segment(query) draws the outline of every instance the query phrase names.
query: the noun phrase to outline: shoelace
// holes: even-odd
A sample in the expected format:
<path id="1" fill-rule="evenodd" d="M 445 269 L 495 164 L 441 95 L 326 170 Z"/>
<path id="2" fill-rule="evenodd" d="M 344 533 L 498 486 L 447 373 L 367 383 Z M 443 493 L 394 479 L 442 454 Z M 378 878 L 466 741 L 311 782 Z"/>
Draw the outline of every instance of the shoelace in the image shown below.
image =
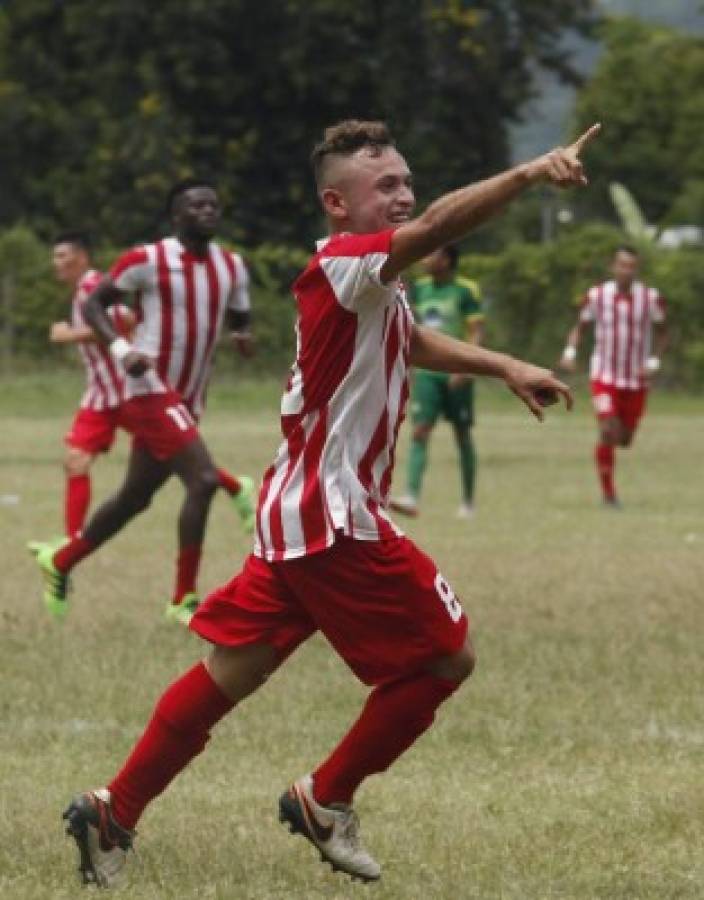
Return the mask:
<path id="1" fill-rule="evenodd" d="M 353 810 L 349 810 L 341 824 L 341 830 L 344 837 L 355 850 L 359 849 L 359 817 Z"/>

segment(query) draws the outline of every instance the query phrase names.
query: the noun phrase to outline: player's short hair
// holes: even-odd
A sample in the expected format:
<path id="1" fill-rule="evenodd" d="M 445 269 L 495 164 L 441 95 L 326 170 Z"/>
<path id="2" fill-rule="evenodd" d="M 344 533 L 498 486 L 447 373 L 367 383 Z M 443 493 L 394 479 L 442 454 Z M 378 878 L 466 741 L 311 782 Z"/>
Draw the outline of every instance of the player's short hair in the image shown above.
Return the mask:
<path id="1" fill-rule="evenodd" d="M 621 252 L 626 253 L 636 258 L 640 257 L 639 251 L 633 246 L 629 244 L 624 243 L 616 247 L 614 252 L 614 256 Z"/>
<path id="2" fill-rule="evenodd" d="M 52 243 L 53 247 L 66 243 L 83 250 L 86 254 L 90 254 L 92 249 L 92 241 L 90 236 L 87 232 L 80 230 L 67 230 L 56 235 Z"/>
<path id="3" fill-rule="evenodd" d="M 177 201 L 185 192 L 194 188 L 209 188 L 217 192 L 216 184 L 209 178 L 191 177 L 180 181 L 173 185 L 167 194 L 166 203 L 166 213 L 170 218 L 173 214 Z"/>
<path id="4" fill-rule="evenodd" d="M 459 261 L 460 252 L 459 247 L 455 244 L 447 244 L 441 248 L 448 260 L 452 269 L 456 269 Z"/>
<path id="5" fill-rule="evenodd" d="M 366 121 L 354 119 L 347 119 L 325 129 L 323 140 L 316 144 L 311 154 L 311 162 L 316 182 L 320 186 L 326 163 L 329 158 L 335 156 L 350 156 L 362 148 L 369 148 L 374 155 L 380 155 L 384 149 L 396 146 L 387 125 L 381 121 Z"/>

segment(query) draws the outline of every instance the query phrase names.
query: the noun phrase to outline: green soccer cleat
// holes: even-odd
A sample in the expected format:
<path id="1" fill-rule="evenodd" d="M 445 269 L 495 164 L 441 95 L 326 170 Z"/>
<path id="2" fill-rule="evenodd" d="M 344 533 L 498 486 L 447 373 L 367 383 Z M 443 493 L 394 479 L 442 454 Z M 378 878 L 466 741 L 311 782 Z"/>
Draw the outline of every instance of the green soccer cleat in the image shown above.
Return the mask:
<path id="1" fill-rule="evenodd" d="M 235 495 L 231 497 L 234 506 L 238 514 L 243 525 L 244 531 L 248 534 L 254 533 L 255 527 L 255 509 L 254 482 L 252 478 L 247 476 L 237 476 L 241 486 L 240 491 Z"/>
<path id="2" fill-rule="evenodd" d="M 50 614 L 58 620 L 63 620 L 68 612 L 68 594 L 70 587 L 69 575 L 61 572 L 54 566 L 53 557 L 56 551 L 63 541 L 62 541 L 57 543 L 50 543 L 34 541 L 29 543 L 28 547 L 35 557 L 44 581 L 43 599 L 46 607 Z"/>
<path id="3" fill-rule="evenodd" d="M 165 610 L 164 617 L 169 621 L 181 624 L 188 627 L 193 616 L 200 604 L 198 596 L 194 593 L 187 593 L 179 603 L 169 603 Z"/>

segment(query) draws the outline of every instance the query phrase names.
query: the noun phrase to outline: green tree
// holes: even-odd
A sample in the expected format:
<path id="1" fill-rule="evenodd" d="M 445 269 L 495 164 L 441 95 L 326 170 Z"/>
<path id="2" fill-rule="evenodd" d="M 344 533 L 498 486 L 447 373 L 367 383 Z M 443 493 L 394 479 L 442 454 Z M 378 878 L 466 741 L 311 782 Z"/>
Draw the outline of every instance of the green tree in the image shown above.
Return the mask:
<path id="1" fill-rule="evenodd" d="M 652 26 L 630 18 L 611 20 L 604 29 L 605 51 L 594 77 L 582 90 L 577 105 L 577 128 L 598 120 L 604 123 L 603 133 L 590 149 L 589 160 L 592 187 L 580 201 L 603 213 L 611 214 L 607 185 L 613 181 L 621 182 L 631 191 L 651 222 L 658 224 L 683 224 L 683 216 L 687 217 L 686 223 L 697 224 L 704 216 L 704 155 L 701 149 L 701 136 L 704 126 L 704 39 L 665 28 Z"/>
<path id="2" fill-rule="evenodd" d="M 588 28 L 592 18 L 592 0 L 274 0 L 167 0 L 149 5 L 140 0 L 13 0 L 0 11 L 0 165 L 3 196 L 0 225 L 24 219 L 46 235 L 58 225 L 85 223 L 117 245 L 151 236 L 158 224 L 164 194 L 171 181 L 196 171 L 215 174 L 231 207 L 230 236 L 251 244 L 266 239 L 301 243 L 320 228 L 307 162 L 310 144 L 326 124 L 350 115 L 390 119 L 400 145 L 416 167 L 421 200 L 497 169 L 507 162 L 506 126 L 530 94 L 532 70 L 537 63 L 574 77 L 559 41 L 563 28 Z"/>

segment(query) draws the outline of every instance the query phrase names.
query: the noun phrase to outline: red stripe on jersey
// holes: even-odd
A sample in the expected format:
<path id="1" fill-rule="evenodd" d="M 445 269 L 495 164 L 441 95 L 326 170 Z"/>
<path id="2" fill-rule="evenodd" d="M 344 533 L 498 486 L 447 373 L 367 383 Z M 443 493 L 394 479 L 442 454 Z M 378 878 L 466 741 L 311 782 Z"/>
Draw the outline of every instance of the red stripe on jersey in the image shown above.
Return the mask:
<path id="1" fill-rule="evenodd" d="M 189 381 L 193 365 L 197 326 L 196 317 L 196 304 L 194 280 L 194 264 L 190 253 L 183 253 L 183 269 L 185 289 L 185 342 L 183 363 L 177 384 L 175 389 L 183 396 Z"/>
<path id="2" fill-rule="evenodd" d="M 295 282 L 294 288 L 300 309 L 299 321 L 300 347 L 298 362 L 304 385 L 304 411 L 319 408 L 327 402 L 348 373 L 355 351 L 355 335 L 357 327 L 357 316 L 340 305 L 335 299 L 326 277 L 321 268 L 306 272 Z"/>
<path id="3" fill-rule="evenodd" d="M 302 528 L 307 551 L 323 548 L 315 545 L 315 538 L 326 534 L 327 527 L 326 508 L 320 482 L 320 462 L 327 435 L 327 407 L 323 407 L 319 412 L 318 418 L 305 444 L 303 454 L 304 484 L 300 503 Z"/>
<path id="4" fill-rule="evenodd" d="M 139 247 L 124 253 L 117 261 L 110 271 L 110 276 L 112 280 L 116 279 L 127 269 L 137 265 L 142 265 L 148 262 L 148 256 L 145 248 Z"/>
<path id="5" fill-rule="evenodd" d="M 163 377 L 168 379 L 169 365 L 171 353 L 173 333 L 172 290 L 170 275 L 163 241 L 159 241 L 156 245 L 157 265 L 157 273 L 160 298 L 161 324 L 160 339 L 157 364 L 157 371 Z"/>
<path id="6" fill-rule="evenodd" d="M 294 470 L 306 446 L 306 439 L 301 417 L 291 417 L 296 419 L 296 424 L 291 423 L 291 429 L 287 433 L 287 442 L 289 462 L 282 484 L 277 491 L 277 495 L 271 506 L 269 514 L 269 525 L 271 536 L 271 544 L 277 554 L 277 558 L 283 558 L 285 547 L 285 541 L 281 508 L 281 500 L 283 493 L 291 478 Z M 273 466 L 268 480 L 269 484 L 274 474 Z"/>
<path id="7" fill-rule="evenodd" d="M 380 540 L 385 541 L 397 537 L 396 533 L 385 518 L 381 513 L 377 501 L 370 497 L 367 500 L 367 507 L 376 520 Z"/>
<path id="8" fill-rule="evenodd" d="M 630 297 L 627 320 L 628 333 L 627 338 L 626 356 L 625 365 L 625 377 L 629 383 L 633 375 L 633 371 L 635 363 L 635 352 L 634 343 L 636 343 L 635 314 L 635 307 L 639 300 L 635 291 L 632 291 Z"/>
<path id="9" fill-rule="evenodd" d="M 605 376 L 605 371 L 607 352 L 607 338 L 603 315 L 604 307 L 604 290 L 603 285 L 599 285 L 597 289 L 597 321 L 599 325 L 600 336 L 599 339 L 602 343 L 604 351 L 601 356 L 600 363 L 599 380 L 604 380 Z"/>

